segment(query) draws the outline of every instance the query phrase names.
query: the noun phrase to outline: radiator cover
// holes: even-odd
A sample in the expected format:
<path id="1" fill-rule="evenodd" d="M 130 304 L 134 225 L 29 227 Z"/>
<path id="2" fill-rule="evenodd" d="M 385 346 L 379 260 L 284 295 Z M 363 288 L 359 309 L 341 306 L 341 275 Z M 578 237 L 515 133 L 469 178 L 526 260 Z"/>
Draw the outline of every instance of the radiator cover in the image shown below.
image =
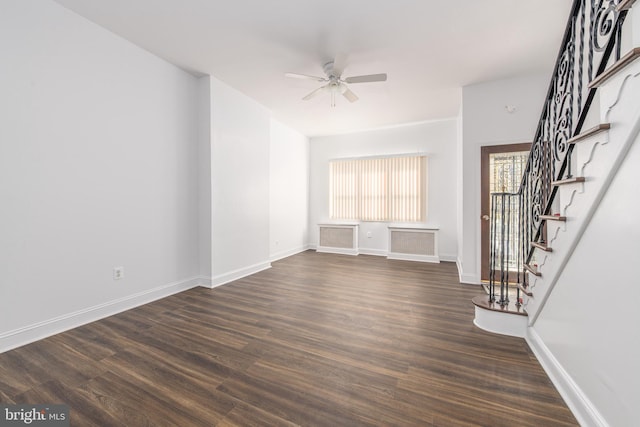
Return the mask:
<path id="1" fill-rule="evenodd" d="M 389 227 L 389 245 L 387 258 L 394 259 L 439 263 L 438 248 L 438 238 L 437 229 L 430 228 Z"/>
<path id="2" fill-rule="evenodd" d="M 358 255 L 358 225 L 350 224 L 319 224 L 319 232 L 318 245 L 316 251 L 318 252 L 337 253 L 351 255 Z"/>

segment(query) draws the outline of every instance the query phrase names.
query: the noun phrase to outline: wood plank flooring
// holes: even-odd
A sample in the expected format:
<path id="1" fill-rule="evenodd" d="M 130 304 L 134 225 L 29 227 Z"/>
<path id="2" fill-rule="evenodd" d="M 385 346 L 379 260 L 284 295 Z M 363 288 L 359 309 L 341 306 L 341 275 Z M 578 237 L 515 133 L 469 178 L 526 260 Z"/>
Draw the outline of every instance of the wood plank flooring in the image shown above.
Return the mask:
<path id="1" fill-rule="evenodd" d="M 474 327 L 472 297 L 483 292 L 480 287 L 459 284 L 454 263 L 429 264 L 388 260 L 379 257 L 324 254 L 308 251 L 274 263 L 272 269 L 215 289 L 196 288 L 8 352 L 0 354 L 0 401 L 6 403 L 65 403 L 71 406 L 71 424 L 78 426 L 384 426 L 571 426 L 578 425 L 523 339 L 488 334 Z"/>

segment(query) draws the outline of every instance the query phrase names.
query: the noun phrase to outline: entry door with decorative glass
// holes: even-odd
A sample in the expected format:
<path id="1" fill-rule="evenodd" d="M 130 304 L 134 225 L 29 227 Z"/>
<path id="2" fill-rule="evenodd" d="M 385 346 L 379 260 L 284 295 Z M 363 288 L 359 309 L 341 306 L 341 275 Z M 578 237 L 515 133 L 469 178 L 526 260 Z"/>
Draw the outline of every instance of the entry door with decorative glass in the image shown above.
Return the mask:
<path id="1" fill-rule="evenodd" d="M 481 147 L 481 242 L 482 248 L 481 277 L 483 281 L 489 281 L 490 229 L 491 193 L 501 192 L 516 193 L 520 185 L 531 146 L 529 142 L 528 143 L 514 144 Z M 519 247 L 517 231 L 517 225 L 508 229 L 512 231 L 509 241 L 514 249 Z M 519 212 L 512 216 L 516 222 Z M 510 270 L 516 270 L 516 266 L 510 266 Z"/>

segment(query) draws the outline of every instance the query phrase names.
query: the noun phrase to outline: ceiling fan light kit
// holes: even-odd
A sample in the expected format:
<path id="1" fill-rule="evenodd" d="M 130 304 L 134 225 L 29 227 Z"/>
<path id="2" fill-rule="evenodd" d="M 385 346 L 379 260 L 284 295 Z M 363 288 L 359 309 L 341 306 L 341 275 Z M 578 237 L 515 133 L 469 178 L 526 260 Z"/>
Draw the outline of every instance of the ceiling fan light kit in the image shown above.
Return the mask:
<path id="1" fill-rule="evenodd" d="M 359 99 L 357 95 L 346 85 L 349 84 L 379 82 L 387 81 L 387 76 L 385 73 L 377 74 L 354 76 L 342 79 L 342 73 L 344 68 L 342 59 L 338 57 L 333 61 L 328 62 L 322 67 L 326 77 L 321 77 L 304 74 L 294 73 L 285 73 L 286 77 L 308 80 L 313 80 L 324 84 L 301 99 L 307 101 L 328 90 L 331 94 L 331 106 L 335 107 L 336 103 L 335 101 L 336 93 L 339 93 L 352 103 Z"/>

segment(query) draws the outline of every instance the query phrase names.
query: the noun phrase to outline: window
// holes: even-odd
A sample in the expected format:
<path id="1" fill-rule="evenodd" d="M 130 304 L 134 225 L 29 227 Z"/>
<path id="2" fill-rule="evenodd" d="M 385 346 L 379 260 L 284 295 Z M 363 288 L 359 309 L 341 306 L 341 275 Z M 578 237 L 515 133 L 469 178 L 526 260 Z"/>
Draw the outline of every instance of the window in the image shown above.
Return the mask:
<path id="1" fill-rule="evenodd" d="M 416 222 L 424 221 L 426 216 L 426 190 L 427 162 L 425 156 L 405 156 L 403 157 L 377 158 L 334 160 L 330 162 L 330 218 L 335 219 L 347 219 L 369 221 L 383 221 Z"/>

